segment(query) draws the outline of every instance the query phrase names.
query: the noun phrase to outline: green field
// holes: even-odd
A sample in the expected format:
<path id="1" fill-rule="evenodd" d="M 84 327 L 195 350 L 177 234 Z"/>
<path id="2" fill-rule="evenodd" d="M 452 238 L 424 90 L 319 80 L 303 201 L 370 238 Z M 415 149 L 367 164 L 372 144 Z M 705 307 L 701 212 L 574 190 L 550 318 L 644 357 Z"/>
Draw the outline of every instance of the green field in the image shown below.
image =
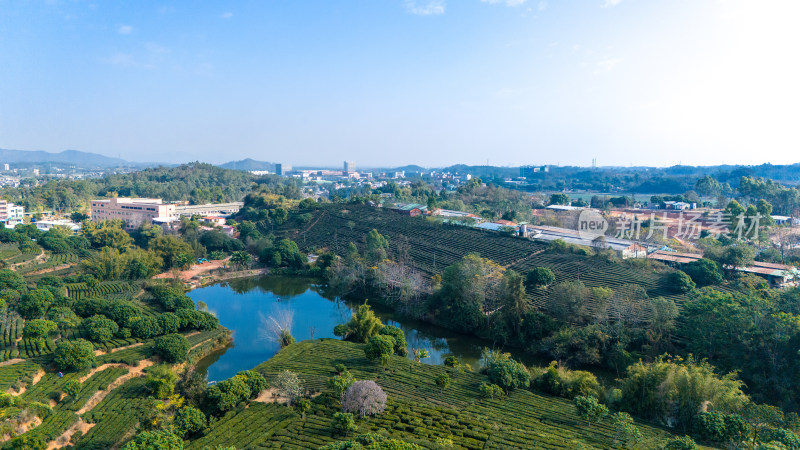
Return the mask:
<path id="1" fill-rule="evenodd" d="M 357 379 L 371 379 L 376 381 L 388 395 L 387 410 L 378 416 L 358 420 L 358 433 L 377 432 L 432 448 L 444 448 L 436 443 L 451 443 L 453 448 L 609 448 L 615 446 L 613 425 L 607 420 L 589 427 L 577 417 L 573 404 L 566 400 L 538 394 L 528 390 L 517 390 L 506 398 L 490 400 L 479 396 L 478 386 L 487 379 L 484 375 L 444 367 L 416 363 L 406 358 L 394 356 L 387 372 L 364 357 L 363 345 L 330 339 L 298 342 L 282 350 L 275 357 L 257 367 L 270 381 L 282 370 L 290 370 L 299 374 L 313 400 L 312 411 L 303 418 L 290 408 L 273 404 L 250 403 L 228 413 L 212 425 L 208 434 L 189 443 L 188 449 L 201 449 L 223 444 L 244 448 L 315 448 L 341 438 L 331 433 L 331 417 L 339 408 L 338 402 L 327 395 L 326 380 L 335 374 L 334 365 L 344 363 Z M 663 441 L 670 435 L 662 429 L 640 424 L 640 429 L 651 443 Z M 444 391 L 434 384 L 435 376 L 447 371 L 453 381 Z"/>

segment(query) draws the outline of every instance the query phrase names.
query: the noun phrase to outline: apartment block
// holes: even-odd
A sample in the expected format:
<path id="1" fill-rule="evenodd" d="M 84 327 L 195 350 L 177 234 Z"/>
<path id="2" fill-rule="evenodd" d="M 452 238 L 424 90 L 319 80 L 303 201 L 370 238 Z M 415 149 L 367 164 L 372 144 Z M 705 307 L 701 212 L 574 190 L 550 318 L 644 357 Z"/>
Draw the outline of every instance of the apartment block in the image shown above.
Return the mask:
<path id="1" fill-rule="evenodd" d="M 99 221 L 117 219 L 122 219 L 125 223 L 127 229 L 134 229 L 145 223 L 150 223 L 154 218 L 161 217 L 175 217 L 175 204 L 166 204 L 160 199 L 134 198 L 112 198 L 105 200 L 93 200 L 91 208 L 91 219 L 96 222 Z"/>

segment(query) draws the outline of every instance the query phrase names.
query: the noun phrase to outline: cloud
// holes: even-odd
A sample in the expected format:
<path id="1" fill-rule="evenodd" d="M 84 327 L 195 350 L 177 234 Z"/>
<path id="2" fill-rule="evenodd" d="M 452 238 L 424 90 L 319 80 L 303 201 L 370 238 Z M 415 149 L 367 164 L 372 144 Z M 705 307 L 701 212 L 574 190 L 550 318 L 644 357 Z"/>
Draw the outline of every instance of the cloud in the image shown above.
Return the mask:
<path id="1" fill-rule="evenodd" d="M 117 30 L 119 34 L 126 35 L 131 34 L 133 30 L 133 27 L 128 25 L 120 25 Z"/>
<path id="2" fill-rule="evenodd" d="M 624 60 L 621 58 L 610 58 L 596 62 L 595 67 L 594 74 L 609 72 L 614 69 L 617 65 Z"/>
<path id="3" fill-rule="evenodd" d="M 510 6 L 518 6 L 523 4 L 528 0 L 480 0 L 483 2 L 493 4 L 501 3 Z M 540 10 L 542 10 L 542 3 L 546 9 L 546 2 L 542 1 L 539 5 Z"/>
<path id="4" fill-rule="evenodd" d="M 538 2 L 538 7 L 537 7 L 539 11 L 544 11 L 547 9 L 548 5 L 547 1 L 543 1 L 545 0 Z"/>
<path id="5" fill-rule="evenodd" d="M 154 67 L 152 64 L 146 63 L 139 61 L 130 54 L 126 53 L 122 53 L 118 52 L 110 57 L 105 59 L 104 62 L 113 65 L 121 67 L 132 68 L 140 68 L 151 69 Z"/>
<path id="6" fill-rule="evenodd" d="M 226 12 L 221 15 L 222 20 L 223 19 L 229 19 L 233 17 L 233 13 L 231 12 Z"/>
<path id="7" fill-rule="evenodd" d="M 616 6 L 622 2 L 622 0 L 605 0 L 603 5 L 601 6 L 604 8 L 608 8 Z"/>
<path id="8" fill-rule="evenodd" d="M 405 0 L 404 3 L 405 8 L 409 13 L 417 15 L 434 15 L 443 14 L 445 11 L 446 4 L 445 0 L 427 0 L 420 4 L 415 0 Z"/>

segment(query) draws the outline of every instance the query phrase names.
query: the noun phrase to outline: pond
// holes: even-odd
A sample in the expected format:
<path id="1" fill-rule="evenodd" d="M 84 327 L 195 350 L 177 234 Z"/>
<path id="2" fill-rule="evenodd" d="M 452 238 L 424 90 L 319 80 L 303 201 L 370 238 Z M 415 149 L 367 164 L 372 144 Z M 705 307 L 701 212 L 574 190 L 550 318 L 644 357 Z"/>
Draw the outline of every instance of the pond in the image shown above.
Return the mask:
<path id="1" fill-rule="evenodd" d="M 219 319 L 221 324 L 233 332 L 233 344 L 227 348 L 211 354 L 197 364 L 198 371 L 206 372 L 209 382 L 224 380 L 243 370 L 250 369 L 275 355 L 280 346 L 269 338 L 269 323 L 274 318 L 292 316 L 291 334 L 299 341 L 314 338 L 334 337 L 333 328 L 338 324 L 348 322 L 358 303 L 325 294 L 318 280 L 297 277 L 266 276 L 254 278 L 238 279 L 195 290 L 188 294 L 196 303 L 203 302 Z M 396 317 L 388 310 L 372 304 L 376 313 L 384 323 L 402 328 L 406 336 L 409 348 L 421 348 L 430 351 L 430 358 L 422 359 L 424 363 L 441 364 L 445 356 L 452 354 L 460 358 L 464 362 L 476 367 L 482 347 L 492 347 L 492 343 L 421 322 Z"/>

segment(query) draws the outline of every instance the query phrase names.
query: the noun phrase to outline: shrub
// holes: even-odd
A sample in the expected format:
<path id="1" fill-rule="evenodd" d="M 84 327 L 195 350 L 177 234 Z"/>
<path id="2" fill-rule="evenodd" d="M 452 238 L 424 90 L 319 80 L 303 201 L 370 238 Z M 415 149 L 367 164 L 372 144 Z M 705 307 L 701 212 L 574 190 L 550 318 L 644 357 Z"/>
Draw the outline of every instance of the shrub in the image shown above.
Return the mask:
<path id="1" fill-rule="evenodd" d="M 594 396 L 600 398 L 603 393 L 602 387 L 595 376 L 592 373 L 584 371 L 574 371 L 558 366 L 557 362 L 553 361 L 546 369 L 541 369 L 535 368 L 530 370 L 533 376 L 532 384 L 534 388 L 552 395 L 558 396 L 571 399 L 577 396 Z"/>
<path id="2" fill-rule="evenodd" d="M 357 412 L 360 416 L 375 415 L 384 411 L 387 397 L 383 390 L 374 381 L 368 380 L 354 382 L 345 392 L 343 397 L 342 404 L 344 411 L 353 413 Z"/>
<path id="3" fill-rule="evenodd" d="M 157 430 L 155 431 L 146 431 L 135 436 L 134 439 L 124 446 L 122 450 L 151 450 L 155 449 L 162 450 L 181 450 L 184 448 L 183 441 L 180 437 L 169 431 L 163 430 Z"/>
<path id="4" fill-rule="evenodd" d="M 555 282 L 556 278 L 554 273 L 551 269 L 544 267 L 537 267 L 528 271 L 526 275 L 526 284 L 529 286 L 547 286 Z"/>
<path id="5" fill-rule="evenodd" d="M 484 383 L 479 386 L 479 391 L 483 397 L 494 399 L 496 397 L 502 397 L 505 393 L 501 387 L 495 384 Z"/>
<path id="6" fill-rule="evenodd" d="M 354 417 L 352 413 L 347 413 L 337 412 L 333 414 L 332 427 L 334 432 L 338 434 L 345 435 L 356 430 L 357 429 L 355 424 Z"/>
<path id="7" fill-rule="evenodd" d="M 327 385 L 332 389 L 334 394 L 337 399 L 341 399 L 345 391 L 356 381 L 352 374 L 346 370 L 339 374 L 332 377 L 328 379 Z"/>
<path id="8" fill-rule="evenodd" d="M 165 361 L 171 363 L 183 362 L 187 357 L 190 346 L 189 342 L 183 335 L 177 334 L 167 334 L 156 339 L 153 348 L 154 352 L 160 356 Z"/>
<path id="9" fill-rule="evenodd" d="M 443 373 L 436 377 L 435 381 L 436 385 L 442 389 L 442 390 L 446 389 L 449 385 L 451 380 L 450 379 L 449 375 L 445 373 Z"/>
<path id="10" fill-rule="evenodd" d="M 665 446 L 665 450 L 693 450 L 697 449 L 697 445 L 691 437 L 686 436 L 670 439 Z"/>

